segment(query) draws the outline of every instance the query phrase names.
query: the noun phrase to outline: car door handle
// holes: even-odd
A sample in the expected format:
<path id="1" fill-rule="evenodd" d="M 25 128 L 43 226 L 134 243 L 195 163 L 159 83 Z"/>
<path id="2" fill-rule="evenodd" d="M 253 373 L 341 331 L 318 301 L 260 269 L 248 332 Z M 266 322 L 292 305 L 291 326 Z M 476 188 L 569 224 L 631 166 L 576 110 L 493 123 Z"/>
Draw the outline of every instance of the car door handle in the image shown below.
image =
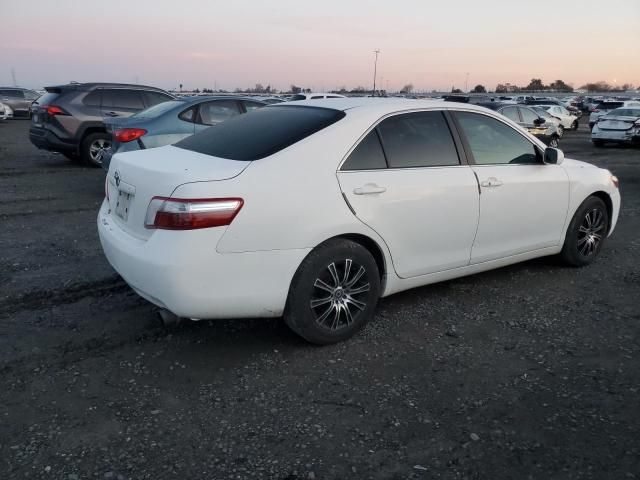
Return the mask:
<path id="1" fill-rule="evenodd" d="M 498 187 L 503 185 L 503 182 L 494 177 L 491 177 L 486 180 L 482 181 L 480 185 L 483 187 L 488 188 L 493 188 Z"/>
<path id="2" fill-rule="evenodd" d="M 115 117 L 119 116 L 118 113 L 114 112 L 106 112 L 105 115 L 111 117 Z"/>
<path id="3" fill-rule="evenodd" d="M 387 188 L 378 186 L 374 183 L 368 183 L 363 186 L 353 189 L 353 194 L 358 195 L 377 194 L 384 193 Z"/>

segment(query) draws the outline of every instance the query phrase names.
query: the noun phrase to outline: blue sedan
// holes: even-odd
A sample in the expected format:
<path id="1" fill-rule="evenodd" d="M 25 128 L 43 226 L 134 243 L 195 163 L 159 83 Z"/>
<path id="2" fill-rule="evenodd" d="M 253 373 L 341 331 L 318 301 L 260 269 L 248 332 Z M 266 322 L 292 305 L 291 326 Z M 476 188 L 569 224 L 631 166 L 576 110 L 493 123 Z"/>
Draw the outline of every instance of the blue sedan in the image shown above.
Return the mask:
<path id="1" fill-rule="evenodd" d="M 105 119 L 107 132 L 112 138 L 112 146 L 110 151 L 103 156 L 102 166 L 105 170 L 109 169 L 111 157 L 114 153 L 139 150 L 158 147 L 175 143 L 202 130 L 222 122 L 234 116 L 265 106 L 266 103 L 245 97 L 225 96 L 200 96 L 181 98 L 161 103 L 126 118 L 115 118 Z"/>

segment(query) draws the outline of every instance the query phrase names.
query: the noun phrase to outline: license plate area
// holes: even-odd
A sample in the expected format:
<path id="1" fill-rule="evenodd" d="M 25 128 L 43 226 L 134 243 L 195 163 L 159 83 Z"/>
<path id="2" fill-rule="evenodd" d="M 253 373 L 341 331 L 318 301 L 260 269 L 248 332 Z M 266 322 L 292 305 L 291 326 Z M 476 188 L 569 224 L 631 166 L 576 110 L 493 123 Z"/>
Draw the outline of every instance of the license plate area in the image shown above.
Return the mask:
<path id="1" fill-rule="evenodd" d="M 124 221 L 126 222 L 128 219 L 130 205 L 134 195 L 120 190 L 118 194 L 115 210 L 116 215 Z"/>

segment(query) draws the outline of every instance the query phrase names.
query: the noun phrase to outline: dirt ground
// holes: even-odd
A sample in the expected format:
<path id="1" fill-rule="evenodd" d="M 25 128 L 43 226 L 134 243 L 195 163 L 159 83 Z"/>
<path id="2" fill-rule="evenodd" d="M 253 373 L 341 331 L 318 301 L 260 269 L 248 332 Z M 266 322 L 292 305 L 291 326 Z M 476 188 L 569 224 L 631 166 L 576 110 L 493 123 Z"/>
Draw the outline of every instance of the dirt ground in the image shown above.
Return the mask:
<path id="1" fill-rule="evenodd" d="M 205 321 L 166 331 L 157 318 L 154 307 L 134 294 L 106 263 L 98 241 L 95 218 L 103 196 L 104 173 L 33 148 L 28 139 L 28 121 L 0 123 L 0 479 L 294 479 L 640 479 L 640 148 L 593 148 L 586 128 L 566 134 L 560 145 L 568 156 L 607 167 L 620 177 L 623 205 L 618 226 L 595 265 L 582 269 L 565 268 L 551 257 L 399 294 L 382 300 L 374 320 L 356 339 L 323 349 L 305 343 L 289 331 L 281 320 Z"/>

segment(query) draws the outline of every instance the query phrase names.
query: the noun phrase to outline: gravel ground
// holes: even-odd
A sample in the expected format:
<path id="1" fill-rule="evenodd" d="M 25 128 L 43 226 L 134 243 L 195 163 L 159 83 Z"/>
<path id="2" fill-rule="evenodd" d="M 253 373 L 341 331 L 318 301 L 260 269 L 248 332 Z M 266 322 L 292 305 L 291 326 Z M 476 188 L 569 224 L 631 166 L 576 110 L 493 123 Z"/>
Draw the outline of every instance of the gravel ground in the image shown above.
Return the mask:
<path id="1" fill-rule="evenodd" d="M 36 150 L 27 140 L 28 121 L 13 121 L 0 125 L 0 479 L 242 479 L 246 478 L 305 479 L 640 479 L 640 270 L 640 149 L 591 147 L 587 129 L 566 133 L 561 146 L 569 156 L 610 168 L 620 178 L 623 201 L 620 223 L 595 265 L 582 269 L 567 269 L 550 257 L 384 298 L 372 323 L 352 341 L 324 348 L 307 345 L 288 330 L 279 319 L 188 323 L 168 332 L 160 324 L 151 305 L 135 295 L 110 268 L 101 253 L 94 220 L 103 195 L 104 172 L 76 165 L 59 156 Z"/>

